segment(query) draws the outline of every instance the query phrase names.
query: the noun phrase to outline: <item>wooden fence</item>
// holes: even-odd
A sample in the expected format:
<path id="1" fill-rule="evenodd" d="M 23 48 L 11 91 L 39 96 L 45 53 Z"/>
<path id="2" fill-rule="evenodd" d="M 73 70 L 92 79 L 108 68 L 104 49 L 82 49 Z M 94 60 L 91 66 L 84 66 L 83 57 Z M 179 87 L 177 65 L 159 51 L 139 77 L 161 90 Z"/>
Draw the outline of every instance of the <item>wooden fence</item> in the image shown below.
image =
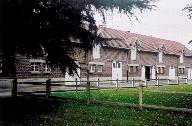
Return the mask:
<path id="1" fill-rule="evenodd" d="M 58 87 L 63 86 L 68 87 L 72 87 L 72 91 L 78 92 L 79 91 L 86 90 L 87 98 L 87 104 L 94 103 L 110 104 L 115 105 L 126 106 L 137 107 L 141 109 L 145 108 L 156 109 L 160 109 L 173 111 L 177 111 L 188 112 L 192 113 L 192 109 L 182 108 L 167 107 L 163 106 L 147 105 L 143 103 L 143 88 L 146 87 L 151 86 L 155 86 L 172 85 L 170 84 L 178 85 L 182 83 L 183 84 L 188 84 L 188 79 L 186 78 L 179 78 L 172 83 L 170 83 L 174 80 L 164 79 L 162 79 L 156 78 L 158 79 L 144 80 L 137 80 L 133 78 L 134 79 L 128 80 L 100 80 L 98 77 L 98 80 L 94 81 L 77 81 L 77 79 L 74 81 L 53 81 L 50 79 L 46 80 L 46 82 L 18 82 L 17 79 L 15 79 L 9 80 L 11 84 L 11 93 L 13 97 L 17 97 L 18 93 L 18 85 L 23 84 L 30 84 L 38 86 L 40 85 L 45 87 L 45 90 L 43 91 L 46 95 L 46 98 L 49 99 L 50 97 L 51 92 L 61 92 L 66 90 L 52 90 L 52 87 Z M 129 103 L 123 103 L 115 102 L 103 101 L 91 100 L 90 94 L 91 90 L 109 89 L 114 88 L 133 88 L 135 87 L 139 87 L 139 95 L 138 93 L 139 98 L 138 105 Z M 105 84 L 109 84 L 113 85 L 111 87 L 107 87 L 103 86 Z M 72 85 L 67 85 L 65 84 L 69 82 L 74 84 Z"/>

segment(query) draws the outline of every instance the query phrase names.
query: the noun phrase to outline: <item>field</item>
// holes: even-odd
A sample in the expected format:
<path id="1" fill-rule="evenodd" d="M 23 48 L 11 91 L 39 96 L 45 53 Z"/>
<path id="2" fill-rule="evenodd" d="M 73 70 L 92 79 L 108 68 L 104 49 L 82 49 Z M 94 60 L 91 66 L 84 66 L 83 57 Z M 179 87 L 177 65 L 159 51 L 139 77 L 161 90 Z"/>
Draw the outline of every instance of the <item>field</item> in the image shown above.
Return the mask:
<path id="1" fill-rule="evenodd" d="M 144 100 L 143 103 L 149 105 L 154 105 L 171 107 L 184 108 L 192 109 L 192 86 L 190 85 L 186 85 L 184 86 L 171 86 L 153 87 L 143 88 L 143 96 Z M 139 88 L 131 88 L 127 89 L 109 89 L 95 90 L 91 90 L 90 93 L 90 100 L 107 101 L 116 102 L 129 103 L 138 104 L 139 102 L 139 96 L 138 98 L 139 92 Z M 60 97 L 70 99 L 74 99 L 86 101 L 87 97 L 87 95 L 85 91 L 80 91 L 82 92 L 73 92 L 57 93 L 53 93 L 52 96 Z"/>
<path id="2" fill-rule="evenodd" d="M 126 107 L 106 105 L 102 104 L 86 104 L 86 92 L 67 92 L 63 93 L 52 93 L 50 100 L 35 97 L 23 96 L 16 99 L 7 98 L 5 99 L 0 99 L 0 105 L 1 111 L 0 119 L 5 125 L 28 126 L 54 126 L 52 125 L 61 126 L 114 126 L 161 126 L 184 125 L 188 126 L 192 125 L 192 113 L 187 113 L 167 111 L 149 109 L 145 109 L 141 110 L 137 108 Z M 189 91 L 192 91 L 192 86 L 174 86 L 170 87 L 166 86 L 167 87 L 151 88 L 144 88 L 144 104 L 153 104 L 170 106 L 191 108 L 192 104 L 192 96 Z M 138 89 L 134 88 L 130 89 L 119 89 L 101 90 L 97 90 L 91 91 L 91 99 L 94 99 L 104 101 L 106 100 L 109 101 L 128 102 L 138 104 Z M 163 93 L 163 91 L 177 91 L 177 93 Z M 182 93 L 186 91 L 186 94 Z"/>

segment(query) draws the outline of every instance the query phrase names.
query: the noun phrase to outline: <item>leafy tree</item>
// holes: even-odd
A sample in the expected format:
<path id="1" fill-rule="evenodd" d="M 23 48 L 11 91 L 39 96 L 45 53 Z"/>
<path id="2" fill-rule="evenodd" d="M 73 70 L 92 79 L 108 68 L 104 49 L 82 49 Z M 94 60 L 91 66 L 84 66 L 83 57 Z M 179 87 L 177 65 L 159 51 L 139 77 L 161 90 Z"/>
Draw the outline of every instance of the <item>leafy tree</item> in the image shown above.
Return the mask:
<path id="1" fill-rule="evenodd" d="M 188 11 L 188 15 L 187 15 L 189 18 L 190 20 L 192 17 L 192 4 L 186 4 L 188 5 L 184 8 L 183 9 L 183 10 Z"/>
<path id="2" fill-rule="evenodd" d="M 97 27 L 93 16 L 96 11 L 102 15 L 105 22 L 105 11 L 116 9 L 130 16 L 134 16 L 134 10 L 137 9 L 141 10 L 146 9 L 151 9 L 154 7 L 153 2 L 156 0 L 0 0 L 0 45 L 2 48 L 4 62 L 3 69 L 5 76 L 9 74 L 15 75 L 15 54 L 21 54 L 26 56 L 41 57 L 45 57 L 46 59 L 52 67 L 59 67 L 64 73 L 68 69 L 70 74 L 76 72 L 77 65 L 76 65 L 72 56 L 75 52 L 76 46 L 85 51 L 85 52 L 90 50 L 95 42 L 102 41 L 106 40 L 104 38 L 100 38 L 97 34 Z M 79 43 L 72 42 L 70 38 L 74 38 L 79 40 Z"/>
<path id="3" fill-rule="evenodd" d="M 186 15 L 190 18 L 188 19 L 192 19 L 192 2 L 191 4 L 187 4 L 187 6 L 181 10 L 186 11 L 188 12 L 188 15 Z M 192 42 L 192 40 L 190 40 L 188 44 L 191 44 Z"/>

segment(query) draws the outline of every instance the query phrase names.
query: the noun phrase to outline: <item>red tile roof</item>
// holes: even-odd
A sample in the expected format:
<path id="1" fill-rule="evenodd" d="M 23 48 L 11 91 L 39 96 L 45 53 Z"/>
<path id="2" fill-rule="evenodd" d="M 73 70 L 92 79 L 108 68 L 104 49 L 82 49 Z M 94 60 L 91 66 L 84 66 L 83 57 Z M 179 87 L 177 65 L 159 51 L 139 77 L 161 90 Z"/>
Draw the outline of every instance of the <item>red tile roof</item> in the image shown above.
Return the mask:
<path id="1" fill-rule="evenodd" d="M 116 38 L 113 40 L 111 40 L 107 42 L 109 46 L 117 48 L 121 48 L 130 49 L 132 44 L 137 41 L 139 44 L 139 45 L 138 49 L 142 51 L 158 52 L 160 50 L 157 50 L 163 46 L 165 47 L 165 51 L 164 52 L 168 54 L 173 54 L 177 55 L 185 49 L 185 55 L 188 56 L 192 56 L 192 50 L 190 50 L 187 48 L 182 44 L 181 43 L 169 40 L 162 39 L 150 36 L 143 35 L 134 33 L 131 33 L 127 31 L 123 31 L 109 28 L 103 27 L 99 27 L 99 33 L 100 33 L 102 37 L 109 38 Z"/>

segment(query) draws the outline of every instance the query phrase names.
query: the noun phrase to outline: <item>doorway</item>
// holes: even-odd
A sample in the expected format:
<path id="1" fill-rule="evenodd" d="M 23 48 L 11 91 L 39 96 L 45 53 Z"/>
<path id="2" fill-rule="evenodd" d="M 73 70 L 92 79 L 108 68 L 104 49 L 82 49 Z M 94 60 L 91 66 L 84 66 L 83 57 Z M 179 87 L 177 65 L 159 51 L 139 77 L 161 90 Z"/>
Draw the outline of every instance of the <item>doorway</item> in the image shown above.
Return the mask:
<path id="1" fill-rule="evenodd" d="M 145 69 L 145 76 L 147 80 L 150 80 L 150 66 L 146 66 Z"/>

